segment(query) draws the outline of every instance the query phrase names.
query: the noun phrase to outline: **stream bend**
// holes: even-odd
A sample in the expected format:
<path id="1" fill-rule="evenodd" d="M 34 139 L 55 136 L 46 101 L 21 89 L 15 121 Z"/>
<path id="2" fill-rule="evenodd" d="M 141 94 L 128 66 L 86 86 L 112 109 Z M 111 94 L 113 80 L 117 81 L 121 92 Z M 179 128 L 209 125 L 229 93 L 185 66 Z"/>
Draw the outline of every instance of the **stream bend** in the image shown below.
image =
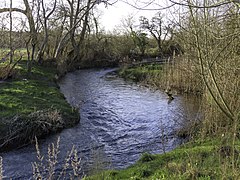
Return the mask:
<path id="1" fill-rule="evenodd" d="M 144 87 L 136 85 L 135 83 L 127 82 L 111 73 L 115 69 L 92 70 L 80 70 L 66 75 L 59 84 L 61 89 L 67 100 L 73 106 L 79 108 L 81 118 L 79 124 L 72 128 L 63 130 L 61 133 L 51 136 L 44 140 L 40 140 L 41 152 L 47 152 L 47 148 L 48 144 L 54 142 L 60 136 L 61 140 L 59 162 L 63 162 L 67 151 L 69 151 L 73 145 L 77 148 L 82 161 L 83 171 L 86 173 L 95 168 L 96 161 L 101 164 L 103 168 L 110 168 L 119 169 L 124 168 L 136 162 L 140 155 L 145 152 L 154 153 L 160 153 L 171 150 L 180 144 L 182 140 L 176 137 L 174 132 L 180 127 L 184 125 L 188 119 L 196 118 L 198 103 L 195 98 L 189 98 L 178 96 L 169 104 L 166 95 L 159 91 L 154 91 Z M 4 161 L 4 176 L 16 179 L 20 178 L 29 179 L 32 175 L 31 168 L 31 162 L 36 161 L 36 154 L 34 146 L 29 146 L 24 148 L 6 153 L 2 154 Z"/>

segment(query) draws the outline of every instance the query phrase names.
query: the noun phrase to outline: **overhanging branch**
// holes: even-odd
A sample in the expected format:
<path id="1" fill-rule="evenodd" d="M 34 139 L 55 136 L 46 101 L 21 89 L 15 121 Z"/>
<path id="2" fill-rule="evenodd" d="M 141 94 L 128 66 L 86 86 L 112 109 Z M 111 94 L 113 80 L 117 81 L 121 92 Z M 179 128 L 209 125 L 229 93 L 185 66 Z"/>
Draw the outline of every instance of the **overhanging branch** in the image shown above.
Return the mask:
<path id="1" fill-rule="evenodd" d="M 185 3 L 181 2 L 177 2 L 174 0 L 169 0 L 170 2 L 176 5 L 184 6 L 192 8 L 214 8 L 229 4 L 233 3 L 236 4 L 240 5 L 240 0 L 227 0 L 216 3 L 211 5 L 205 6 L 203 6 L 192 4 L 188 2 Z"/>
<path id="2" fill-rule="evenodd" d="M 0 9 L 0 13 L 2 13 L 12 11 L 18 12 L 22 13 L 26 15 L 26 10 L 24 10 L 17 8 L 2 8 Z"/>
<path id="3" fill-rule="evenodd" d="M 138 10 L 148 10 L 146 11 L 151 10 L 158 10 L 158 11 L 170 8 L 174 6 L 176 4 L 172 4 L 170 5 L 165 7 L 153 8 L 148 8 L 148 6 L 149 6 L 155 1 L 153 0 L 149 1 L 151 2 L 145 3 L 147 4 L 141 7 L 130 3 L 126 0 L 122 0 L 120 1 Z"/>

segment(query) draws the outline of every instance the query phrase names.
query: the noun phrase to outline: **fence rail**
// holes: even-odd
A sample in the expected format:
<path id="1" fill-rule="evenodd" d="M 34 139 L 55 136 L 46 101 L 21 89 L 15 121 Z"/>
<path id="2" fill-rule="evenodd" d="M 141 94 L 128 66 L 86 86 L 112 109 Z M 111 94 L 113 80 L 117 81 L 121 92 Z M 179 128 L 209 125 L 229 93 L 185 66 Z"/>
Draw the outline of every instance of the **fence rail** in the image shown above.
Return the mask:
<path id="1" fill-rule="evenodd" d="M 122 64 L 129 67 L 133 67 L 138 66 L 152 64 L 161 64 L 172 63 L 172 58 L 147 58 L 145 59 L 141 60 L 143 61 L 139 61 L 123 62 Z"/>

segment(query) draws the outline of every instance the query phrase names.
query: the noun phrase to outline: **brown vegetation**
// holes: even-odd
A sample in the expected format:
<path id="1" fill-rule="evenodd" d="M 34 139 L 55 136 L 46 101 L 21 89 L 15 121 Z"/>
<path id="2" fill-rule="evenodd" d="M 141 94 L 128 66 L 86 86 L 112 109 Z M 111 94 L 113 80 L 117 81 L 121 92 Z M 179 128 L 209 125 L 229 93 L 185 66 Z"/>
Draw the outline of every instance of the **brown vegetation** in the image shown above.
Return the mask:
<path id="1" fill-rule="evenodd" d="M 70 152 L 67 152 L 65 159 L 63 164 L 60 164 L 58 160 L 58 155 L 60 152 L 59 148 L 60 144 L 60 139 L 59 137 L 57 141 L 55 144 L 53 143 L 48 146 L 47 158 L 41 154 L 37 139 L 36 140 L 37 161 L 32 163 L 33 171 L 33 179 L 50 179 L 48 180 L 55 179 L 81 179 L 81 160 L 78 155 L 78 153 L 75 147 L 73 146 Z M 56 172 L 57 165 L 61 165 L 60 172 Z"/>
<path id="2" fill-rule="evenodd" d="M 10 119 L 9 118 L 1 119 L 1 123 L 5 123 L 9 124 L 7 126 L 9 130 L 4 131 L 1 137 L 0 142 L 0 149 L 3 150 L 7 148 L 18 147 L 19 147 L 20 143 L 24 145 L 34 140 L 35 137 L 42 137 L 49 134 L 49 133 L 54 132 L 61 130 L 64 126 L 64 121 L 60 113 L 56 110 L 53 110 L 49 109 L 47 110 L 42 110 L 34 112 L 26 116 L 21 115 L 17 115 L 13 117 Z"/>

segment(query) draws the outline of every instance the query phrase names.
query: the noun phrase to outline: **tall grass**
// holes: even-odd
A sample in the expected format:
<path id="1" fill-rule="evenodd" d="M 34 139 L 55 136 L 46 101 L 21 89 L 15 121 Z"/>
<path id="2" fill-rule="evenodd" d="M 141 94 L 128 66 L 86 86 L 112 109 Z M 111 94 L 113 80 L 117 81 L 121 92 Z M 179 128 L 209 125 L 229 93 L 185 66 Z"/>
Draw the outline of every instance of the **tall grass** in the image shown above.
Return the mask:
<path id="1" fill-rule="evenodd" d="M 71 150 L 67 152 L 65 159 L 64 164 L 60 164 L 58 157 L 58 156 L 60 152 L 59 148 L 60 146 L 60 139 L 59 137 L 57 141 L 55 144 L 53 143 L 48 146 L 47 156 L 47 160 L 41 153 L 40 150 L 39 145 L 36 138 L 36 145 L 37 157 L 38 161 L 32 163 L 33 173 L 33 179 L 39 180 L 40 179 L 45 179 L 49 180 L 56 179 L 80 179 L 82 178 L 81 171 L 81 160 L 78 155 L 77 149 L 73 146 Z"/>
<path id="2" fill-rule="evenodd" d="M 176 92 L 185 93 L 201 94 L 203 91 L 203 85 L 201 79 L 200 73 L 199 73 L 194 61 L 191 61 L 188 57 L 183 55 L 184 56 L 178 57 L 173 57 L 172 59 L 168 59 L 168 60 L 163 67 L 163 71 L 160 75 L 159 77 L 155 77 L 156 81 L 159 81 L 157 85 L 161 88 L 163 89 L 167 89 L 169 88 Z"/>
<path id="3" fill-rule="evenodd" d="M 81 160 L 78 155 L 77 149 L 73 146 L 71 150 L 67 152 L 63 165 L 59 161 L 59 157 L 60 149 L 59 151 L 60 143 L 60 138 L 58 138 L 56 143 L 49 144 L 48 147 L 47 152 L 43 153 L 40 150 L 40 148 L 36 137 L 36 143 L 35 148 L 36 146 L 37 161 L 32 163 L 32 170 L 33 174 L 31 178 L 36 180 L 47 179 L 45 180 L 50 180 L 75 179 L 79 179 L 83 178 L 83 174 L 81 171 L 82 169 L 81 164 Z M 0 180 L 4 179 L 3 172 L 3 160 L 1 156 L 0 157 Z M 47 154 L 46 159 L 43 154 Z"/>
<path id="4" fill-rule="evenodd" d="M 194 61 L 191 61 L 188 57 L 184 55 L 180 57 L 174 57 L 167 59 L 164 64 L 160 64 L 145 65 L 140 67 L 128 68 L 124 68 L 119 72 L 120 76 L 122 76 L 155 88 L 161 89 L 163 90 L 170 89 L 175 92 L 200 94 L 203 93 L 203 89 L 204 89 L 200 74 L 198 69 Z"/>

